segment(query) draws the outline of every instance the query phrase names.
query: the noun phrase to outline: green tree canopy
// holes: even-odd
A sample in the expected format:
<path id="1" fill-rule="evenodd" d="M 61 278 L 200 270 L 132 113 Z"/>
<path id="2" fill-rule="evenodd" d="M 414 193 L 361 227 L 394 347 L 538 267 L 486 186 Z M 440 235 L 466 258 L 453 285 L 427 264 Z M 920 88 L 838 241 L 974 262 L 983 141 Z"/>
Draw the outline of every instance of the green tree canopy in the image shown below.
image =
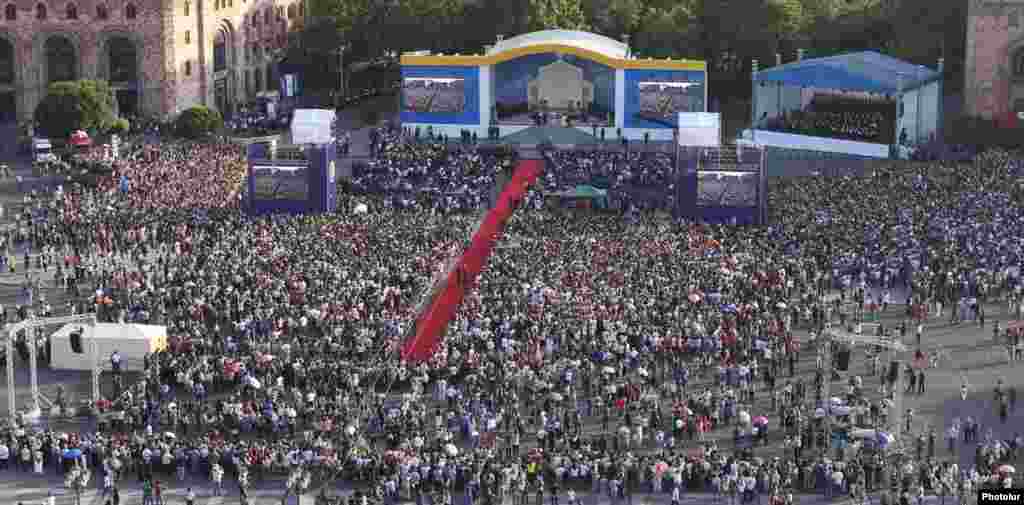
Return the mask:
<path id="1" fill-rule="evenodd" d="M 223 120 L 219 112 L 204 106 L 197 106 L 185 110 L 177 117 L 175 124 L 175 133 L 180 136 L 185 138 L 196 139 L 202 138 L 216 131 L 223 125 Z"/>
<path id="2" fill-rule="evenodd" d="M 585 14 L 582 0 L 531 0 L 531 14 L 530 25 L 534 30 L 551 29 L 580 30 L 589 30 L 590 26 Z"/>
<path id="3" fill-rule="evenodd" d="M 42 133 L 53 138 L 68 138 L 72 132 L 79 129 L 95 133 L 106 129 L 113 120 L 114 98 L 107 82 L 94 80 L 81 80 L 52 83 L 47 90 L 47 94 L 35 109 L 34 116 Z"/>

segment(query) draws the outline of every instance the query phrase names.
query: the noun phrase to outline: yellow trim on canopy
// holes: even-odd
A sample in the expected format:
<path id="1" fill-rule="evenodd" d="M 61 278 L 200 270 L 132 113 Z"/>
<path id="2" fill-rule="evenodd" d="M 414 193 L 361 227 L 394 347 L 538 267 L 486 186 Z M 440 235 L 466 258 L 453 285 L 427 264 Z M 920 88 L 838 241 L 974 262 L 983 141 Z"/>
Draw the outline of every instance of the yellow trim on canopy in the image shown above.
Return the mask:
<path id="1" fill-rule="evenodd" d="M 625 59 L 613 58 L 597 52 L 565 44 L 539 44 L 516 48 L 489 55 L 425 55 L 403 54 L 400 59 L 401 66 L 461 66 L 466 67 L 492 65 L 528 55 L 553 53 L 570 54 L 599 63 L 615 69 L 683 70 L 706 71 L 707 67 L 706 62 L 697 60 L 649 59 Z"/>

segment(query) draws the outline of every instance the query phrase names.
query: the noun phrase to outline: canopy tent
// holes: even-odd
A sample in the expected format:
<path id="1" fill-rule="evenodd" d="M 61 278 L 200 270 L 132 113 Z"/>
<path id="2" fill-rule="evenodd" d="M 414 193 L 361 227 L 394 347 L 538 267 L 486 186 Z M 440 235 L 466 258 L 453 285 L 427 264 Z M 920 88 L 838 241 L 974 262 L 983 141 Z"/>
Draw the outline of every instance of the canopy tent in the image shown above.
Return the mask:
<path id="1" fill-rule="evenodd" d="M 828 57 L 809 59 L 783 65 L 758 72 L 754 78 L 755 83 L 770 82 L 796 87 L 846 90 L 895 95 L 900 92 L 907 92 L 924 86 L 940 78 L 940 73 L 927 67 L 914 65 L 876 52 L 866 51 Z"/>
<path id="2" fill-rule="evenodd" d="M 897 138 L 904 132 L 906 144 L 917 144 L 925 142 L 937 131 L 941 122 L 941 71 L 910 63 L 872 51 L 863 51 L 827 57 L 807 59 L 759 71 L 753 75 L 753 123 L 757 126 L 762 120 L 775 118 L 807 108 L 817 94 L 826 91 L 863 95 L 872 100 L 891 100 L 898 103 L 894 133 Z"/>
<path id="3" fill-rule="evenodd" d="M 607 191 L 588 185 L 579 185 L 572 189 L 552 194 L 563 202 L 584 200 L 589 202 L 594 208 L 607 208 Z"/>

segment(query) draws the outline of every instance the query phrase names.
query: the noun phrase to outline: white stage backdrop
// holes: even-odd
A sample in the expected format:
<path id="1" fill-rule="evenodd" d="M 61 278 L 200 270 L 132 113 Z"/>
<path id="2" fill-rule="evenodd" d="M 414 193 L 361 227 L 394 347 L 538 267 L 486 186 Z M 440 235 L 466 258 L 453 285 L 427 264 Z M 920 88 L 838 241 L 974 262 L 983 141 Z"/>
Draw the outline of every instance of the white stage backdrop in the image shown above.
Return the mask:
<path id="1" fill-rule="evenodd" d="M 678 142 L 680 146 L 689 147 L 717 147 L 721 145 L 720 118 L 718 113 L 696 112 L 680 112 L 678 120 Z"/>

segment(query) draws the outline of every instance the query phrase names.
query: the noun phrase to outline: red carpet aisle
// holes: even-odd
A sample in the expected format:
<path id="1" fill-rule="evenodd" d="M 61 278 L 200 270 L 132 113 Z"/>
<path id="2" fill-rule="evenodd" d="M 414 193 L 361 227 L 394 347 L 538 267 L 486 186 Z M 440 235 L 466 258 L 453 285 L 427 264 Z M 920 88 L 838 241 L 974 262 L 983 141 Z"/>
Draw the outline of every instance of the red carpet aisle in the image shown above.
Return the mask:
<path id="1" fill-rule="evenodd" d="M 402 351 L 403 359 L 414 362 L 429 359 L 439 345 L 448 324 L 453 318 L 464 297 L 465 293 L 485 265 L 504 226 L 515 210 L 516 204 L 525 194 L 529 186 L 535 182 L 543 170 L 543 162 L 539 160 L 524 160 L 519 163 L 512 177 L 499 197 L 495 206 L 487 213 L 479 229 L 472 239 L 470 246 L 450 274 L 445 286 L 435 299 L 429 310 L 419 323 L 415 336 L 406 343 Z"/>

